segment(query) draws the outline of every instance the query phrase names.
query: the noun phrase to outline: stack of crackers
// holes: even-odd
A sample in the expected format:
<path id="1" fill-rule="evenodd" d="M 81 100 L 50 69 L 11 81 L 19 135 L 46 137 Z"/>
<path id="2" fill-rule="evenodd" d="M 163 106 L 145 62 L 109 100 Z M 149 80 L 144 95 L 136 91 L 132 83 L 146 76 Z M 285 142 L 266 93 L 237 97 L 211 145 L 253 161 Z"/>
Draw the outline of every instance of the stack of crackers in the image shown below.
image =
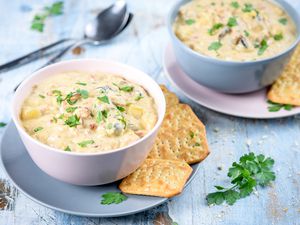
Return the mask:
<path id="1" fill-rule="evenodd" d="M 300 106 L 300 44 L 296 49 L 290 61 L 286 67 L 285 68 L 282 74 L 276 81 L 272 86 L 268 93 L 268 99 L 275 103 L 286 104 L 297 106 Z"/>
<path id="2" fill-rule="evenodd" d="M 208 156 L 209 152 L 206 136 L 205 127 L 188 105 L 179 103 L 179 100 L 175 94 L 168 91 L 166 86 L 160 85 L 166 99 L 167 106 L 165 118 L 159 131 L 154 145 L 144 163 L 134 172 L 123 180 L 119 187 L 122 192 L 130 194 L 146 195 L 164 197 L 172 197 L 182 192 L 185 184 L 192 172 L 192 168 L 188 165 L 200 162 Z"/>

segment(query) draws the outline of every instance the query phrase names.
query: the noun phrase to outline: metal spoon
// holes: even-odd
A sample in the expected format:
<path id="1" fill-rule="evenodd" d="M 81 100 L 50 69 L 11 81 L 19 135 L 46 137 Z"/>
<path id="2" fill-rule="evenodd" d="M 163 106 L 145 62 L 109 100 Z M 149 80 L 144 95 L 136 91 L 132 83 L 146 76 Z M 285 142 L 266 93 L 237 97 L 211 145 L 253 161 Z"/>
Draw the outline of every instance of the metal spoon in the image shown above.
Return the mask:
<path id="1" fill-rule="evenodd" d="M 55 62 L 59 59 L 71 49 L 73 48 L 81 45 L 85 43 L 82 42 L 78 43 L 72 44 L 68 46 L 64 49 L 58 54 L 48 61 L 46 64 L 39 68 L 42 68 Z M 108 41 L 114 38 L 115 37 L 125 30 L 127 27 L 131 22 L 133 18 L 133 14 L 131 13 L 130 12 L 127 20 L 126 23 L 122 29 L 111 38 L 111 39 L 107 40 Z M 105 43 L 105 41 L 99 42 L 101 41 L 95 42 L 96 41 L 93 41 L 89 42 L 85 42 L 87 43 L 91 43 L 97 45 L 99 45 Z M 14 89 L 14 91 L 16 91 L 20 84 L 20 82 Z"/>
<path id="2" fill-rule="evenodd" d="M 99 44 L 103 42 L 108 40 L 113 37 L 121 30 L 127 22 L 129 14 L 127 11 L 127 6 L 125 0 L 118 0 L 112 5 L 103 11 L 99 13 L 95 19 L 91 22 L 86 25 L 84 31 L 84 36 L 82 39 L 66 38 L 58 41 L 26 55 L 4 64 L 0 66 L 0 72 L 9 70 L 10 69 L 30 62 L 39 58 L 43 55 L 45 51 L 58 45 L 66 42 L 75 41 L 79 44 L 81 42 L 92 42 L 95 44 Z"/>

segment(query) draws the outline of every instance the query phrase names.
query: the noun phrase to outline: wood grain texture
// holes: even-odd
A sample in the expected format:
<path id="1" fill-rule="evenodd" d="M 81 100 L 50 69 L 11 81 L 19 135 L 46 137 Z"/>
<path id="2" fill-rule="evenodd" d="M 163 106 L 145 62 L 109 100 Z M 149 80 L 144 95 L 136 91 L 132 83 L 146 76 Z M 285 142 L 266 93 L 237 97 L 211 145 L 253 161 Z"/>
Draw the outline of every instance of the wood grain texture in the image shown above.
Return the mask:
<path id="1" fill-rule="evenodd" d="M 111 59 L 130 64 L 144 71 L 153 77 L 157 82 L 162 83 L 178 94 L 182 102 L 190 104 L 207 128 L 207 133 L 211 154 L 201 165 L 199 171 L 191 185 L 181 195 L 154 209 L 131 216 L 116 218 L 89 218 L 73 216 L 48 209 L 32 201 L 20 193 L 15 196 L 14 207 L 9 210 L 0 210 L 0 225 L 70 225 L 94 225 L 103 224 L 107 225 L 158 224 L 156 220 L 168 223 L 172 220 L 181 225 L 220 225 L 273 225 L 300 225 L 300 116 L 283 119 L 269 120 L 251 120 L 222 115 L 195 104 L 186 98 L 165 79 L 162 70 L 162 59 L 163 51 L 169 39 L 165 25 L 165 17 L 175 0 L 129 0 L 129 7 L 135 14 L 133 22 L 126 32 L 107 45 L 99 47 L 84 46 L 85 51 L 78 55 L 70 54 L 63 59 L 94 57 Z M 1 18 L 0 23 L 0 64 L 49 43 L 68 36 L 77 37 L 82 36 L 82 31 L 85 21 L 91 18 L 100 10 L 114 1 L 110 0 L 95 1 L 91 0 L 65 0 L 65 14 L 47 21 L 45 33 L 41 34 L 30 30 L 30 22 L 36 10 L 53 1 L 47 0 L 33 0 L 29 1 L 15 0 L 12 1 L 0 1 Z M 265 154 L 274 158 L 277 178 L 272 187 L 263 189 L 259 188 L 256 194 L 239 201 L 233 206 L 223 206 L 207 207 L 205 199 L 206 194 L 214 190 L 213 186 L 217 184 L 228 184 L 226 177 L 228 167 L 243 154 L 251 151 Z M 8 122 L 10 118 L 9 108 L 14 86 L 37 68 L 45 63 L 47 58 L 25 66 L 0 75 L 0 121 Z M 296 0 L 289 0 L 293 6 L 300 10 L 300 2 Z M 0 169 L 0 179 L 7 179 L 2 169 Z M 4 129 L 0 128 L 0 137 Z M 162 214 L 164 218 L 158 219 Z"/>

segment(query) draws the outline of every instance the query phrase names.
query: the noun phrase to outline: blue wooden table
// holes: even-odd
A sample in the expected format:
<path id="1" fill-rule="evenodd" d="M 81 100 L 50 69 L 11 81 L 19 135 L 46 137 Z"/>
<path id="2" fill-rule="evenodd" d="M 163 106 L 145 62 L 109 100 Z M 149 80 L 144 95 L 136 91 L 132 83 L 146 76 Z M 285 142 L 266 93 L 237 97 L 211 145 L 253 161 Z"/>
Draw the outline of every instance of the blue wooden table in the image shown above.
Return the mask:
<path id="1" fill-rule="evenodd" d="M 118 225 L 125 224 L 169 224 L 174 221 L 181 225 L 214 225 L 218 224 L 233 225 L 241 224 L 246 225 L 300 225 L 300 116 L 273 120 L 254 120 L 237 118 L 217 113 L 196 104 L 187 99 L 165 79 L 162 69 L 162 59 L 163 51 L 169 40 L 165 24 L 165 18 L 174 0 L 128 0 L 129 7 L 135 15 L 133 22 L 127 31 L 108 45 L 99 47 L 85 47 L 85 51 L 79 55 L 69 54 L 64 59 L 93 57 L 111 59 L 130 64 L 144 71 L 153 77 L 157 82 L 165 84 L 180 96 L 181 101 L 190 104 L 206 126 L 211 152 L 210 156 L 201 164 L 199 172 L 183 194 L 154 209 L 131 216 L 116 218 L 88 218 L 73 216 L 46 208 L 34 202 L 15 189 L 7 178 L 2 169 L 0 169 L 0 225 L 14 225 L 71 224 L 76 225 L 87 224 L 91 225 L 98 224 Z M 13 0 L 7 1 L 1 0 L 0 5 L 0 64 L 49 43 L 64 37 L 81 37 L 84 23 L 94 16 L 100 10 L 113 2 L 108 0 L 97 1 L 93 0 L 65 0 L 64 15 L 52 18 L 47 21 L 45 30 L 42 34 L 30 30 L 30 24 L 34 14 L 46 5 L 53 2 L 49 0 Z M 273 185 L 264 189 L 259 189 L 249 197 L 239 201 L 233 206 L 220 206 L 208 207 L 205 200 L 206 194 L 214 190 L 214 185 L 228 184 L 228 180 L 226 175 L 228 167 L 242 155 L 250 151 L 265 154 L 275 159 L 275 169 L 277 178 Z M 48 60 L 47 58 L 0 75 L 0 121 L 9 123 L 10 119 L 9 105 L 15 85 Z M 289 0 L 296 7 L 300 12 L 300 0 Z M 0 127 L 0 138 L 4 129 Z"/>

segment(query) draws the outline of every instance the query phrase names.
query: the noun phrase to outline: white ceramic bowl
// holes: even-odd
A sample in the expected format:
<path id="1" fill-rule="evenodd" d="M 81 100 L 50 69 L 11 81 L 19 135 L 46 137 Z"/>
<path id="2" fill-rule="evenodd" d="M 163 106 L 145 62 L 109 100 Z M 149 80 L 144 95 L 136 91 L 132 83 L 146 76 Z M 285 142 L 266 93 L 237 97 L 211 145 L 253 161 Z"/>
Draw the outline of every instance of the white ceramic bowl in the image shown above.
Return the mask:
<path id="1" fill-rule="evenodd" d="M 38 167 L 51 176 L 65 182 L 78 185 L 100 185 L 116 181 L 125 177 L 138 168 L 145 159 L 153 144 L 158 130 L 163 120 L 165 112 L 166 105 L 164 96 L 158 84 L 146 74 L 141 71 L 127 65 L 111 61 L 95 59 L 80 59 L 76 60 L 65 61 L 48 66 L 35 72 L 20 85 L 15 94 L 12 104 L 12 117 L 24 144 L 29 154 Z M 144 87 L 154 99 L 157 107 L 158 120 L 155 126 L 147 135 L 135 142 L 125 147 L 105 152 L 95 153 L 78 153 L 66 152 L 46 145 L 31 137 L 25 130 L 22 125 L 19 117 L 21 108 L 24 100 L 31 92 L 32 86 L 49 77 L 63 71 L 75 71 L 73 70 L 86 71 L 101 71 L 120 75 L 125 78 Z"/>

